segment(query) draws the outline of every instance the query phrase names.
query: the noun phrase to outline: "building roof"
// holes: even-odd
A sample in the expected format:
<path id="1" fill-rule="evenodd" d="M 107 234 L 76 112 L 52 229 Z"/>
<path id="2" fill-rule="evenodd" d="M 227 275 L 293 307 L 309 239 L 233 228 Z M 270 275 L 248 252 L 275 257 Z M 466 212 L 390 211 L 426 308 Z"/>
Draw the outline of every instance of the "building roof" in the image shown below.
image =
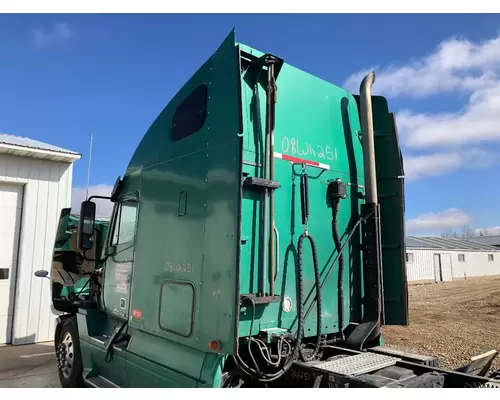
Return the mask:
<path id="1" fill-rule="evenodd" d="M 479 236 L 471 237 L 470 240 L 487 245 L 496 246 L 500 246 L 500 235 L 487 235 L 483 236 Z"/>
<path id="2" fill-rule="evenodd" d="M 81 154 L 62 148 L 42 142 L 33 139 L 2 133 L 0 133 L 0 154 L 7 154 L 17 156 L 22 156 L 34 158 L 65 162 L 72 162 L 81 158 Z"/>
<path id="3" fill-rule="evenodd" d="M 95 220 L 97 222 L 109 222 L 111 221 L 111 217 L 107 217 L 99 216 L 96 215 Z M 71 216 L 79 219 L 80 214 L 78 213 L 70 213 Z"/>
<path id="4" fill-rule="evenodd" d="M 422 237 L 410 236 L 406 238 L 406 247 L 416 249 L 420 248 L 423 249 L 436 249 L 474 251 L 499 251 L 499 249 L 493 246 L 487 244 L 479 243 L 470 239 L 454 238 L 428 237 Z"/>

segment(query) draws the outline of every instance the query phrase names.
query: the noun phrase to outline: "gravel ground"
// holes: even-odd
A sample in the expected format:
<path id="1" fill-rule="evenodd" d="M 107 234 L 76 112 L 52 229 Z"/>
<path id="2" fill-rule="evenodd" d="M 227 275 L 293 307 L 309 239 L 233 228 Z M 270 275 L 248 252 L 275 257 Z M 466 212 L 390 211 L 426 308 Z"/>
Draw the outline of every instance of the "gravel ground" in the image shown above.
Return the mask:
<path id="1" fill-rule="evenodd" d="M 471 356 L 478 355 L 493 349 L 500 351 L 500 276 L 494 277 L 478 278 L 435 284 L 409 285 L 409 295 L 410 323 L 408 327 L 394 326 L 383 327 L 383 332 L 386 345 L 408 351 L 428 355 L 434 355 L 439 358 L 441 367 L 455 368 L 468 362 Z M 493 363 L 492 370 L 500 369 L 500 354 Z"/>

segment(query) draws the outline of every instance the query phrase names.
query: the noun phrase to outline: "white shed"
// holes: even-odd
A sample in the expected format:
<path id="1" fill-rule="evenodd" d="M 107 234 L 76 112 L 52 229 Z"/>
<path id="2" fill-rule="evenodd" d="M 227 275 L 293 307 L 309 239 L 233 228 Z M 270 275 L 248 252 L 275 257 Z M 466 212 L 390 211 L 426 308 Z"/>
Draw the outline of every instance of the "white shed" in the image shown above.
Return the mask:
<path id="1" fill-rule="evenodd" d="M 500 248 L 465 239 L 453 239 L 434 237 L 406 237 L 406 264 L 408 281 L 432 281 L 436 282 L 449 281 L 456 279 L 465 279 L 469 277 L 500 275 Z"/>
<path id="2" fill-rule="evenodd" d="M 80 154 L 31 139 L 4 134 L 0 134 L 0 344 L 23 344 L 53 340 L 56 315 L 52 312 L 50 280 L 33 276 L 35 271 L 41 269 L 50 270 L 57 225 L 61 209 L 70 206 L 72 182 L 73 162 L 81 158 Z"/>

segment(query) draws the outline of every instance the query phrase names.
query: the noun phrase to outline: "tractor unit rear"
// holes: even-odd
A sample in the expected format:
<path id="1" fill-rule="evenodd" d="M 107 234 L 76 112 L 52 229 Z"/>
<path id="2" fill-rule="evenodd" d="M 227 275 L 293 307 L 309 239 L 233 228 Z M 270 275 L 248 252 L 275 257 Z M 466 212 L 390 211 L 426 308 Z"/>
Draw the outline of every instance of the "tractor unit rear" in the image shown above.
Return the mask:
<path id="1" fill-rule="evenodd" d="M 487 353 L 458 371 L 439 369 L 436 357 L 409 354 L 384 347 L 381 331 L 383 325 L 409 325 L 404 228 L 404 171 L 395 120 L 384 97 L 371 95 L 374 72 L 363 78 L 358 96 L 287 64 L 280 57 L 236 43 L 233 31 L 172 99 L 146 132 L 122 177 L 118 178 L 109 198 L 90 198 L 82 204 L 79 216 L 64 208 L 61 214 L 51 274 L 53 307 L 61 313 L 54 338 L 61 382 L 64 387 L 462 387 L 497 387 L 494 375 L 485 376 L 496 353 Z M 115 203 L 110 220 L 96 219 L 96 200 Z"/>

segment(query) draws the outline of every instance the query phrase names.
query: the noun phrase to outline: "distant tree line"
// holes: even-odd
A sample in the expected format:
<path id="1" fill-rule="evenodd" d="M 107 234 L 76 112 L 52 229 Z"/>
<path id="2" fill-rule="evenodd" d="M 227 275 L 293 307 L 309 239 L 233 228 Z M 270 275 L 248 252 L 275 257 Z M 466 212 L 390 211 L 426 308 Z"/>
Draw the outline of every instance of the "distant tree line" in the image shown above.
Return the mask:
<path id="1" fill-rule="evenodd" d="M 446 238 L 463 238 L 483 236 L 488 236 L 489 234 L 487 228 L 479 229 L 472 229 L 469 225 L 465 225 L 458 231 L 454 230 L 450 227 L 448 230 L 441 233 L 441 237 Z"/>

